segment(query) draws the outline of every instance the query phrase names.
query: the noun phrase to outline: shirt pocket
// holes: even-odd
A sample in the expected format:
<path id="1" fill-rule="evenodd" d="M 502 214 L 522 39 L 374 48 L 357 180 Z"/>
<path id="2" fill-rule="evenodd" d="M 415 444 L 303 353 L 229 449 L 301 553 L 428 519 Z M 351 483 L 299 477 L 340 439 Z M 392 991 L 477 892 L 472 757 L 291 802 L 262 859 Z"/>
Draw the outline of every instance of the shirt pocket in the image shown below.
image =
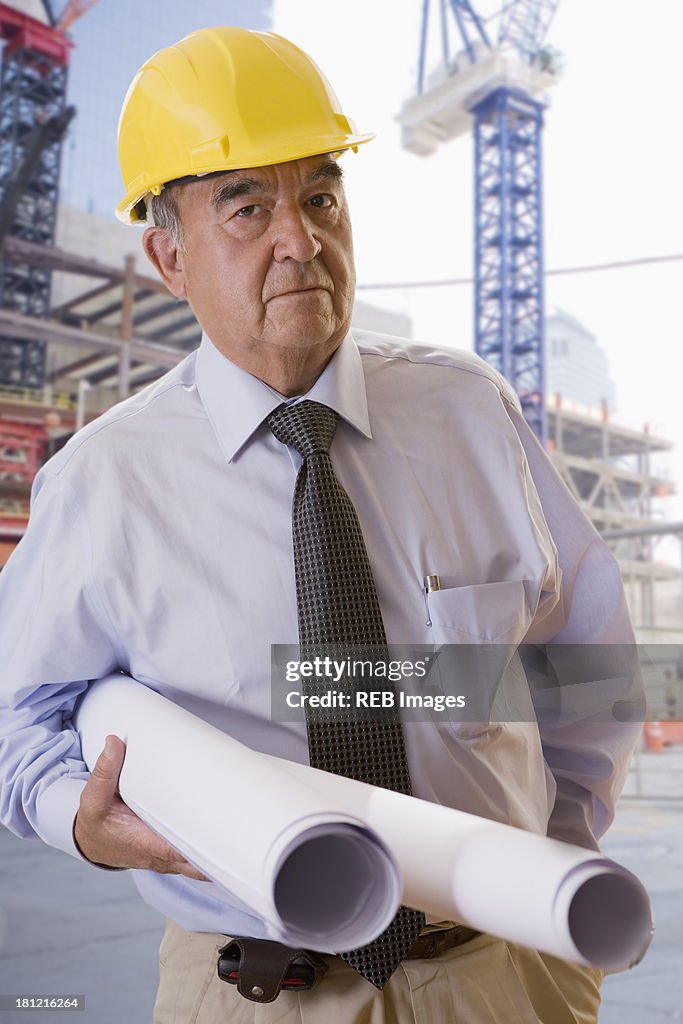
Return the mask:
<path id="1" fill-rule="evenodd" d="M 527 630 L 531 617 L 526 582 L 522 580 L 509 580 L 476 585 L 446 588 L 427 594 L 427 602 L 432 634 L 434 643 L 465 642 L 476 643 L 519 643 Z"/>
<path id="2" fill-rule="evenodd" d="M 455 734 L 458 739 L 488 744 L 502 742 L 509 727 L 509 704 L 526 705 L 527 686 L 513 667 L 516 649 L 527 631 L 532 617 L 528 596 L 528 584 L 521 580 L 508 580 L 469 586 L 445 588 L 427 595 L 431 640 L 434 645 L 441 648 L 432 681 L 447 694 L 464 686 L 467 709 L 441 719 L 442 727 Z"/>

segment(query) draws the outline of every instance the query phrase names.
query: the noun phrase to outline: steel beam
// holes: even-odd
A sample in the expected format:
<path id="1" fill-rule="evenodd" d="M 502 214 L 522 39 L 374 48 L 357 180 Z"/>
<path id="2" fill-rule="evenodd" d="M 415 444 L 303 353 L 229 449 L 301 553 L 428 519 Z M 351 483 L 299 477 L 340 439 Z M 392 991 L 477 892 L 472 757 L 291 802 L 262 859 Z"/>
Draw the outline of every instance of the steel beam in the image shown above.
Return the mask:
<path id="1" fill-rule="evenodd" d="M 120 340 L 52 321 L 23 315 L 4 309 L 0 309 L 0 333 L 10 333 L 19 338 L 37 340 L 47 344 L 58 343 L 94 348 L 109 351 L 118 355 L 124 343 Z M 131 343 L 131 358 L 137 362 L 145 362 L 157 366 L 171 368 L 183 359 L 187 353 L 171 348 L 151 343 L 137 336 Z"/>

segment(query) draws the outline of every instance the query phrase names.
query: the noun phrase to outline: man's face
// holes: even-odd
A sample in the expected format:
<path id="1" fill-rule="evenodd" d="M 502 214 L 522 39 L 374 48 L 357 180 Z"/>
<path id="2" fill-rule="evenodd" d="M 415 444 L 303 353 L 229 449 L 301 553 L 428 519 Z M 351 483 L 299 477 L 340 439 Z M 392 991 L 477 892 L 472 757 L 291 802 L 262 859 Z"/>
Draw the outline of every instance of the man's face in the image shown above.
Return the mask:
<path id="1" fill-rule="evenodd" d="M 343 339 L 350 324 L 355 284 L 351 226 L 338 165 L 325 155 L 265 167 L 233 172 L 178 188 L 176 199 L 183 227 L 184 243 L 164 269 L 154 258 L 167 284 L 176 296 L 187 298 L 198 320 L 216 346 L 232 361 L 277 386 L 271 367 L 317 367 L 317 375 Z"/>

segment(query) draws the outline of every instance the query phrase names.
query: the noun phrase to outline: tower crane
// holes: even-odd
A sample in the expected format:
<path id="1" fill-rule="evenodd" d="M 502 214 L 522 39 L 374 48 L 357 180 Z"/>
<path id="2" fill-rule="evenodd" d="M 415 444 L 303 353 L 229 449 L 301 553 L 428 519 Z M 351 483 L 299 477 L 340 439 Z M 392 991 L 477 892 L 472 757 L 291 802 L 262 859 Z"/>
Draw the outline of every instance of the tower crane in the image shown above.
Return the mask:
<path id="1" fill-rule="evenodd" d="M 402 126 L 402 144 L 422 157 L 433 153 L 439 145 L 472 129 L 474 135 L 475 191 L 474 233 L 475 237 L 475 351 L 501 372 L 519 392 L 525 417 L 541 441 L 546 442 L 545 395 L 542 166 L 543 93 L 556 81 L 560 70 L 559 54 L 543 42 L 560 0 L 509 0 L 492 17 L 484 19 L 469 0 L 437 0 L 440 61 L 432 72 L 426 73 L 433 19 L 430 0 L 423 0 L 421 33 L 416 94 L 405 102 L 398 118 Z"/>
<path id="2" fill-rule="evenodd" d="M 66 33 L 76 21 L 98 2 L 98 0 L 69 0 L 61 14 L 55 23 L 55 28 L 62 33 Z"/>
<path id="3" fill-rule="evenodd" d="M 47 0 L 16 0 L 0 3 L 0 40 L 4 41 L 0 74 L 0 224 L 3 233 L 39 245 L 52 245 L 55 233 L 62 144 L 65 131 L 73 112 L 66 104 L 67 71 L 72 44 L 66 34 L 67 29 L 94 4 L 97 0 L 69 0 L 58 18 Z M 5 308 L 36 316 L 48 316 L 50 302 L 51 270 L 40 266 L 31 266 L 3 258 L 0 253 L 0 304 Z M 41 342 L 3 336 L 0 340 L 0 384 L 32 388 L 42 387 L 45 377 L 45 344 Z"/>

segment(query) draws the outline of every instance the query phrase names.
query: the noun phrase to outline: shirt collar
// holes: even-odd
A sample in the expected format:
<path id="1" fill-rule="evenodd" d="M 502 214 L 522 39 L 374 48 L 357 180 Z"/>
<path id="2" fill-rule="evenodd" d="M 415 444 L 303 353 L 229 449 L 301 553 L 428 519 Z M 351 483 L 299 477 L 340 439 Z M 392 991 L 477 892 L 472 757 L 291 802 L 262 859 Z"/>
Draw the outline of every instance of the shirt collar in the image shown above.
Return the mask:
<path id="1" fill-rule="evenodd" d="M 286 400 L 266 384 L 238 366 L 221 353 L 204 332 L 197 355 L 196 382 L 200 398 L 227 460 L 231 461 L 268 415 Z M 351 333 L 348 333 L 314 385 L 300 400 L 316 401 L 333 409 L 344 419 L 367 437 L 371 438 L 365 381 L 360 354 Z"/>

